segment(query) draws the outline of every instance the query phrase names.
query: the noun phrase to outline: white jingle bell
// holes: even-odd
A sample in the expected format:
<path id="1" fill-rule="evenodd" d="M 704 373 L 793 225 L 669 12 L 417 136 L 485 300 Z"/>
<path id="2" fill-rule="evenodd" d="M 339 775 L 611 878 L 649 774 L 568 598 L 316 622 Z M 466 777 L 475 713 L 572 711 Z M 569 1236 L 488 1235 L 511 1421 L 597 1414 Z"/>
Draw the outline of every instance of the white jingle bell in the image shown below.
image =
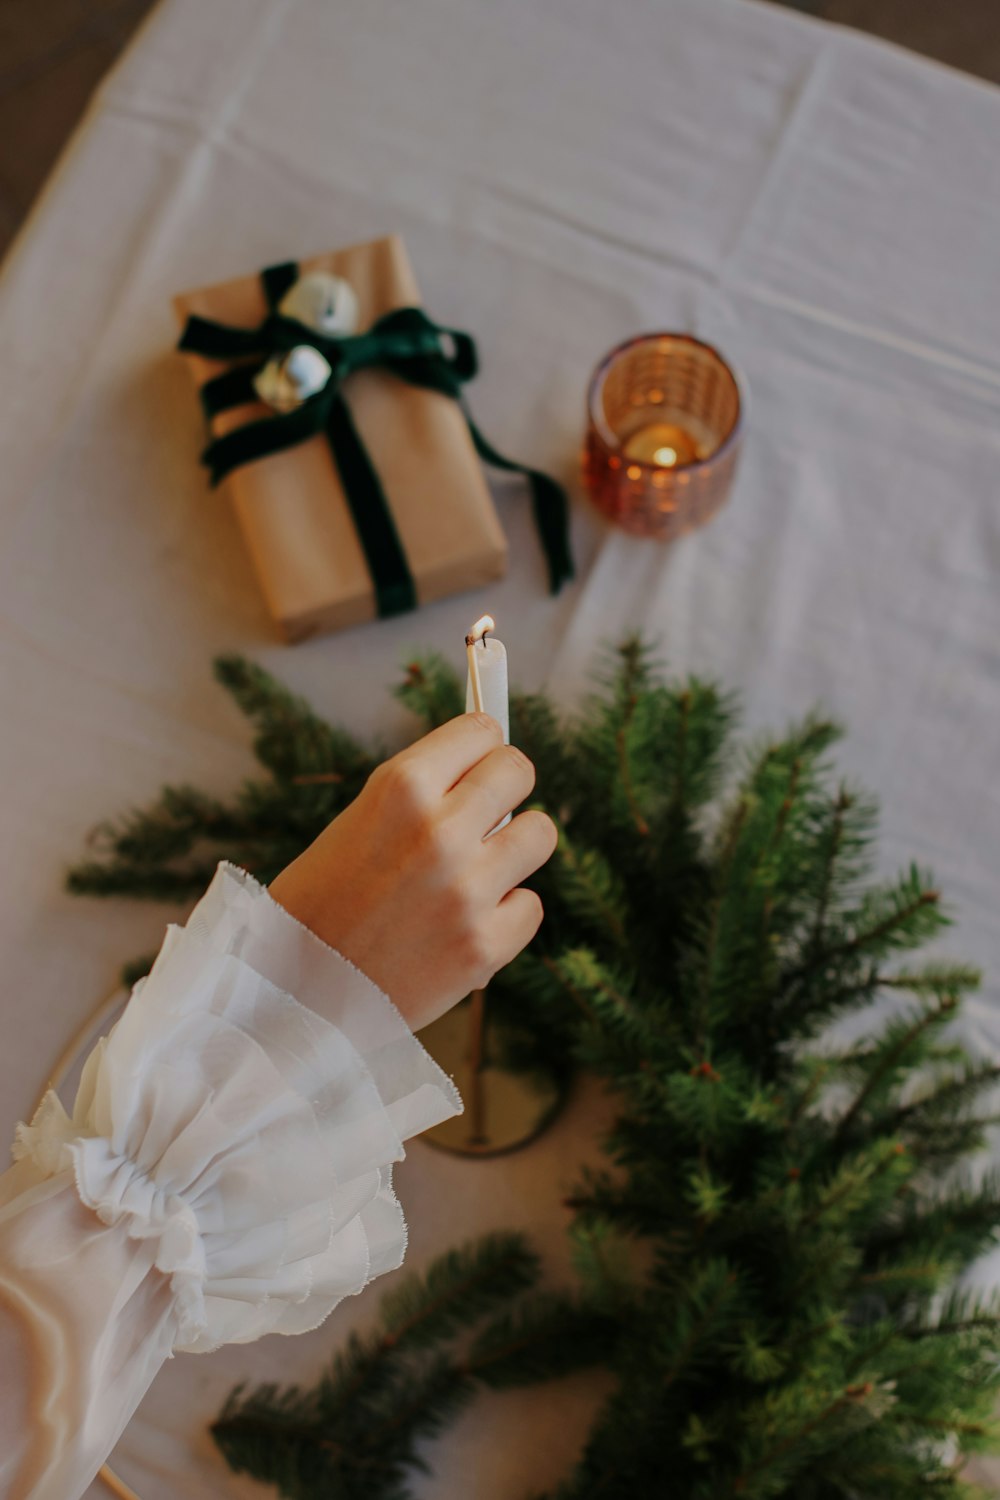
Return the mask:
<path id="1" fill-rule="evenodd" d="M 324 389 L 332 373 L 331 365 L 320 351 L 308 345 L 297 345 L 281 357 L 270 359 L 253 379 L 254 388 L 261 400 L 277 412 L 284 413 L 294 410 Z"/>
<path id="2" fill-rule="evenodd" d="M 299 278 L 279 302 L 279 313 L 297 320 L 316 332 L 331 336 L 349 334 L 357 331 L 359 311 L 357 297 L 351 284 L 342 278 L 326 272 L 313 272 Z"/>

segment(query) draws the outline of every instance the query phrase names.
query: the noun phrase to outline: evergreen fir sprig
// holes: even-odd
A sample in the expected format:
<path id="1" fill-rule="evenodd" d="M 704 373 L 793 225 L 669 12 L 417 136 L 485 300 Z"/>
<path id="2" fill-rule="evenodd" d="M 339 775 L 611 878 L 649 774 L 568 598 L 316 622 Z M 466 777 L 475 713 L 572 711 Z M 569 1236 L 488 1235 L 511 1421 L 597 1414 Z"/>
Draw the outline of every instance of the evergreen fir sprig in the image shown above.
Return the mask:
<path id="1" fill-rule="evenodd" d="M 558 820 L 559 851 L 533 880 L 547 911 L 539 936 L 490 986 L 491 1045 L 509 1064 L 566 1078 L 580 1068 L 599 1075 L 617 1103 L 602 1166 L 586 1172 L 565 1198 L 578 1284 L 568 1292 L 540 1292 L 538 1263 L 518 1236 L 495 1236 L 450 1255 L 390 1293 L 377 1329 L 346 1341 L 314 1389 L 236 1392 L 212 1431 L 229 1461 L 298 1500 L 403 1500 L 436 1432 L 481 1391 L 549 1379 L 593 1361 L 606 1366 L 615 1382 L 572 1471 L 546 1500 L 614 1500 L 667 1493 L 688 1500 L 970 1500 L 961 1453 L 1000 1445 L 993 1414 L 1000 1391 L 1000 1305 L 955 1289 L 972 1260 L 997 1244 L 1000 1173 L 982 1172 L 975 1157 L 1000 1109 L 1000 1063 L 966 1055 L 954 1024 L 980 976 L 968 966 L 915 955 L 946 932 L 950 918 L 931 875 L 913 866 L 891 881 L 873 878 L 876 809 L 870 797 L 832 774 L 836 727 L 816 717 L 742 751 L 733 746 L 734 702 L 701 679 L 667 680 L 647 644 L 633 638 L 609 656 L 601 689 L 566 721 L 542 695 L 511 695 L 512 734 L 537 764 L 534 800 Z M 355 794 L 378 759 L 251 664 L 228 658 L 219 677 L 253 722 L 261 773 L 225 800 L 180 787 L 105 830 L 71 880 L 74 889 L 191 898 L 207 881 L 216 857 L 230 857 L 268 880 Z M 412 659 L 398 695 L 430 728 L 464 707 L 462 683 L 439 656 Z M 837 1044 L 831 1022 L 850 1022 L 854 1043 Z"/>
<path id="2" fill-rule="evenodd" d="M 427 730 L 438 727 L 465 710 L 465 696 L 450 664 L 437 652 L 415 657 L 407 664 L 403 681 L 396 687 L 395 694 L 424 724 Z"/>
<path id="3" fill-rule="evenodd" d="M 236 1388 L 212 1427 L 212 1435 L 232 1468 L 268 1481 L 293 1500 L 329 1494 L 351 1498 L 405 1495 L 407 1471 L 425 1466 L 421 1446 L 465 1406 L 479 1388 L 499 1389 L 535 1383 L 609 1359 L 618 1330 L 607 1314 L 568 1296 L 537 1293 L 538 1261 L 519 1234 L 497 1234 L 438 1258 L 423 1276 L 409 1276 L 382 1303 L 380 1328 L 363 1339 L 352 1335 L 315 1388 L 305 1390 L 265 1385 L 252 1391 Z"/>
<path id="4" fill-rule="evenodd" d="M 185 786 L 164 788 L 150 808 L 129 812 L 117 821 L 100 825 L 91 837 L 92 855 L 69 870 L 67 888 L 78 894 L 104 896 L 119 895 L 178 902 L 192 901 L 205 890 L 220 858 L 228 858 L 268 884 L 358 793 L 381 756 L 363 750 L 350 735 L 325 723 L 303 699 L 289 692 L 258 665 L 232 655 L 215 662 L 216 677 L 255 728 L 253 749 L 267 776 L 262 779 L 248 779 L 227 802 Z"/>
<path id="5" fill-rule="evenodd" d="M 424 1277 L 406 1279 L 382 1301 L 381 1313 L 384 1327 L 380 1348 L 427 1347 L 448 1339 L 535 1284 L 539 1273 L 538 1259 L 519 1234 L 495 1234 L 463 1249 L 449 1252 L 432 1263 Z"/>
<path id="6" fill-rule="evenodd" d="M 215 664 L 216 677 L 255 728 L 254 751 L 259 761 L 280 781 L 299 785 L 308 778 L 329 777 L 355 781 L 368 775 L 373 763 L 352 736 L 321 719 L 302 698 L 281 687 L 269 673 L 241 656 L 220 657 Z"/>

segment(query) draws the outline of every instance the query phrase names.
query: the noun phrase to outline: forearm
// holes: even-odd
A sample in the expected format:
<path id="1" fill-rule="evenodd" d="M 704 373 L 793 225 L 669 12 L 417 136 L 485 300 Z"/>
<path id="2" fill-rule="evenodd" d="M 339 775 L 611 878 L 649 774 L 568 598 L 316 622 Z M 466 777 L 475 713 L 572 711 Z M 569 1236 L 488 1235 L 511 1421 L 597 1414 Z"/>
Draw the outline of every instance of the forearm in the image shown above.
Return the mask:
<path id="1" fill-rule="evenodd" d="M 391 1164 L 403 1155 L 402 1141 L 460 1109 L 455 1089 L 427 1056 L 387 997 L 238 872 L 223 867 L 184 930 L 172 929 L 153 971 L 86 1067 L 71 1118 L 50 1094 L 32 1125 L 18 1130 L 18 1164 L 0 1180 L 0 1334 L 12 1356 L 5 1368 L 0 1436 L 8 1439 L 0 1463 L 6 1495 L 35 1500 L 74 1500 L 100 1466 L 163 1360 L 176 1350 L 200 1351 L 274 1332 L 294 1333 L 317 1326 L 339 1301 L 402 1260 L 406 1229 L 391 1187 Z"/>
<path id="2" fill-rule="evenodd" d="M 0 1211 L 0 1369 L 3 1373 L 0 1406 L 0 1494 L 13 1500 L 34 1496 L 68 1497 L 78 1494 L 101 1465 L 174 1344 L 176 1321 L 169 1279 L 153 1268 L 153 1242 L 132 1240 L 121 1226 L 107 1227 L 80 1200 L 71 1171 L 43 1180 L 31 1163 L 22 1163 L 0 1177 L 0 1195 L 9 1200 Z"/>

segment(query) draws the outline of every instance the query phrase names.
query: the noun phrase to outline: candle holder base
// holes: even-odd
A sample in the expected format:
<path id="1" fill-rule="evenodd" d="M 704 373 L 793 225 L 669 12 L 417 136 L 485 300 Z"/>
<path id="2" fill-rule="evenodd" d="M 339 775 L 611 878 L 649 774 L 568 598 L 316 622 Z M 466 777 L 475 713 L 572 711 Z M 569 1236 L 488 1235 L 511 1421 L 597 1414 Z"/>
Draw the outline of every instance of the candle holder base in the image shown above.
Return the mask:
<path id="1" fill-rule="evenodd" d="M 565 1099 L 566 1089 L 556 1080 L 539 1074 L 511 1070 L 490 1054 L 484 991 L 477 991 L 421 1032 L 420 1040 L 441 1068 L 455 1080 L 465 1104 L 465 1114 L 448 1120 L 424 1133 L 422 1139 L 437 1149 L 465 1156 L 491 1157 L 519 1149 L 538 1137 L 556 1117 Z"/>

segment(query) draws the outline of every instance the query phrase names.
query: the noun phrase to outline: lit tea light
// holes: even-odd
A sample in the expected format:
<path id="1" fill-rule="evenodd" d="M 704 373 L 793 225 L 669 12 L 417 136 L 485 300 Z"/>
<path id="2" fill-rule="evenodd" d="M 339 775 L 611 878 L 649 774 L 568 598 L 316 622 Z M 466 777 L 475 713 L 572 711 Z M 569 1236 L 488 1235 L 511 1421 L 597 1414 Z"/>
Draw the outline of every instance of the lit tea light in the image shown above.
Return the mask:
<path id="1" fill-rule="evenodd" d="M 704 523 L 721 508 L 731 489 L 742 437 L 743 397 L 739 379 L 715 348 L 686 333 L 656 332 L 633 337 L 610 351 L 595 368 L 587 393 L 588 422 L 584 458 L 584 477 L 597 507 L 612 522 L 633 535 L 669 541 Z"/>
<path id="2" fill-rule="evenodd" d="M 627 459 L 666 468 L 674 468 L 695 462 L 704 456 L 696 437 L 686 428 L 674 423 L 655 423 L 638 429 L 624 441 L 622 451 Z"/>

